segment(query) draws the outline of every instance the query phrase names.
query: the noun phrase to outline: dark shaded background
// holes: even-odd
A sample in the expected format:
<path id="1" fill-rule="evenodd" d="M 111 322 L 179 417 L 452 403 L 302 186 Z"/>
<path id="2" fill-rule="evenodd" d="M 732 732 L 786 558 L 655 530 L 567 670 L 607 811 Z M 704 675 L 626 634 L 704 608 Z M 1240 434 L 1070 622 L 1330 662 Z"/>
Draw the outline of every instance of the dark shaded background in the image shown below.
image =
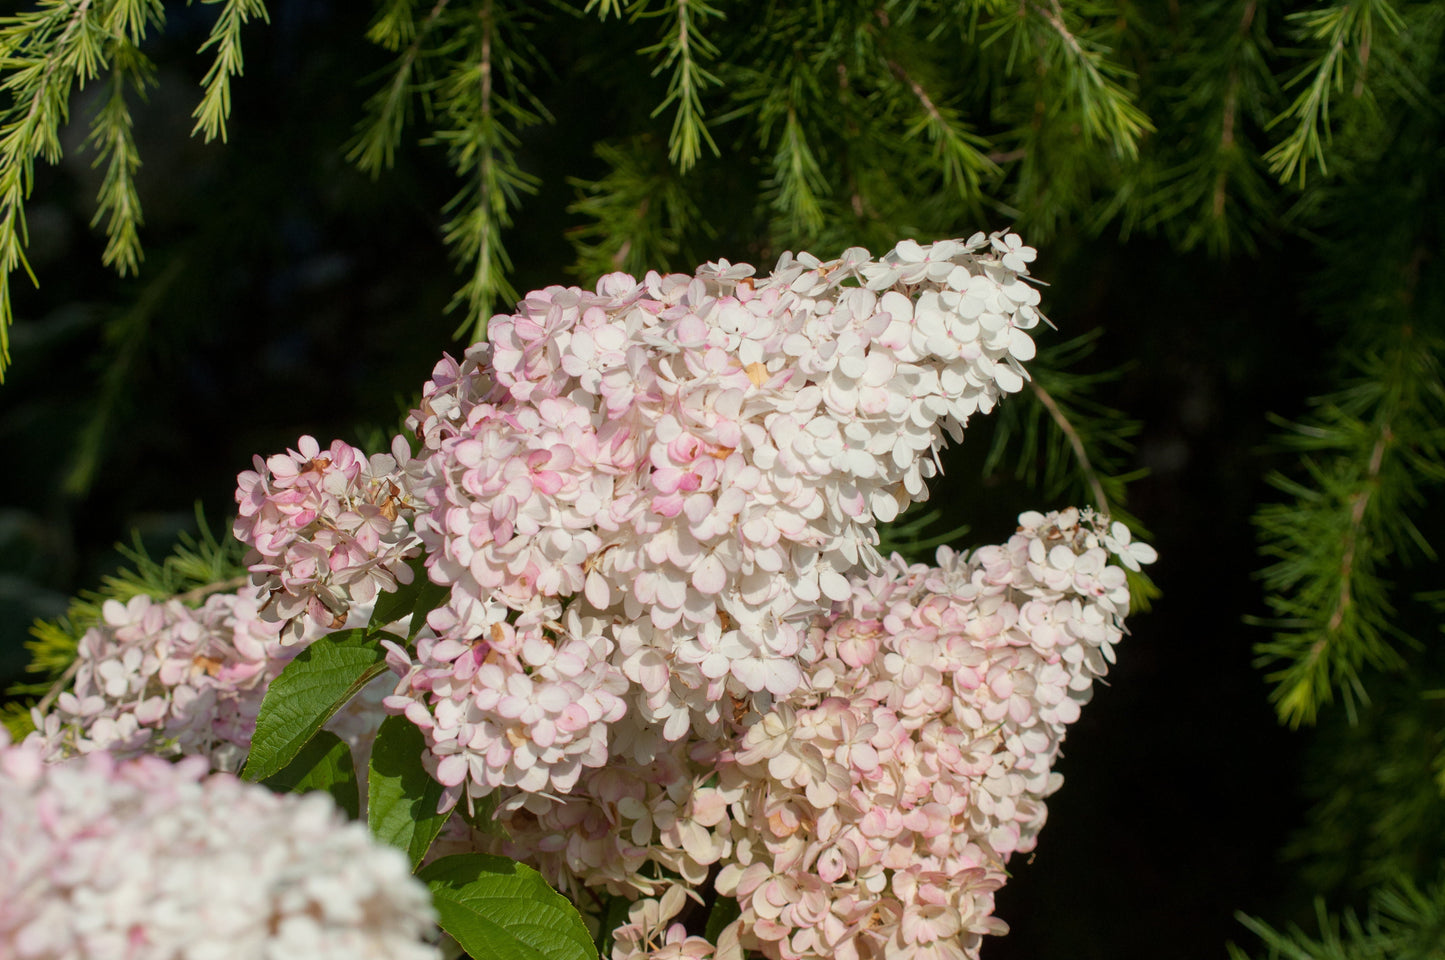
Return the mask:
<path id="1" fill-rule="evenodd" d="M 140 278 L 119 280 L 98 266 L 104 241 L 88 226 L 99 177 L 73 135 L 61 167 L 41 169 L 29 215 L 38 291 L 17 280 L 13 367 L 0 395 L 0 449 L 7 451 L 0 498 L 0 681 L 18 679 L 29 622 L 59 614 L 71 593 L 93 585 L 120 560 L 111 546 L 137 532 L 157 556 L 187 527 L 198 499 L 215 527 L 228 524 L 236 473 L 304 433 L 365 443 L 395 423 L 443 350 L 460 351 L 443 308 L 458 283 L 440 240 L 440 208 L 454 187 L 437 149 L 406 150 L 395 173 L 374 183 L 345 165 L 340 150 L 359 114 L 358 79 L 385 62 L 365 41 L 362 4 L 278 3 L 271 28 L 247 30 L 247 74 L 238 81 L 229 144 L 203 145 L 187 136 L 202 61 L 192 56 L 210 22 L 204 12 L 177 7 L 154 58 L 171 65 L 139 118 L 147 259 Z M 1151 527 L 1161 558 L 1153 573 L 1164 594 L 1152 612 L 1134 618 L 1116 670 L 1069 735 L 1061 768 L 1066 777 L 1032 863 L 1019 858 L 997 909 L 1014 933 L 984 947 L 987 958 L 1221 958 L 1226 939 L 1251 940 L 1231 915 L 1239 909 L 1285 922 L 1308 902 L 1278 854 L 1304 815 L 1298 784 L 1304 736 L 1279 729 L 1249 650 L 1262 636 L 1241 617 L 1262 612 L 1249 514 L 1264 497 L 1266 411 L 1297 416 L 1303 398 L 1326 387 L 1333 344 L 1311 331 L 1302 301 L 1317 265 L 1309 248 L 1282 244 L 1247 262 L 1178 255 L 1160 243 L 1065 235 L 1043 246 L 1033 272 L 1051 283 L 1043 306 L 1066 337 L 1101 327 L 1106 332 L 1084 369 L 1128 368 L 1100 397 L 1144 422 L 1133 461 L 1152 472 L 1132 487 L 1130 506 Z M 511 240 L 518 289 L 567 281 L 570 176 L 600 176 L 595 159 L 566 152 L 582 130 L 605 136 L 610 106 L 565 76 L 539 79 L 539 93 L 558 113 L 556 124 L 528 132 L 521 161 L 544 180 Z M 1004 538 L 1020 508 L 1050 508 L 1008 483 L 979 480 L 981 436 L 953 457 L 936 497 L 980 544 Z M 723 236 L 711 255 L 767 265 L 746 237 Z"/>

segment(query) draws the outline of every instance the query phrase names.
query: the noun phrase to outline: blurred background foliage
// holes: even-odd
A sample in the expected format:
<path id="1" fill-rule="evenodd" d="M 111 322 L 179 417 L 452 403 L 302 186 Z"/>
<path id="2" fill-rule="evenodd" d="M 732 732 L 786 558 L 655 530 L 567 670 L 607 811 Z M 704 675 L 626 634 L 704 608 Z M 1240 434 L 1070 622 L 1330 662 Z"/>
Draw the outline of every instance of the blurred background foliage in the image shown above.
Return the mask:
<path id="1" fill-rule="evenodd" d="M 1071 735 L 1048 831 L 998 900 L 1013 933 L 984 947 L 989 958 L 1202 957 L 1251 956 L 1364 958 L 1445 955 L 1445 669 L 1439 634 L 1445 597 L 1438 559 L 1445 397 L 1439 367 L 1445 312 L 1439 256 L 1445 215 L 1445 5 L 1427 0 L 895 0 L 806 2 L 403 0 L 47 0 L 0 4 L 0 355 L 0 449 L 8 450 L 0 508 L 0 682 L 26 682 L 12 709 L 42 692 L 101 596 L 197 592 L 237 571 L 225 538 L 236 472 L 306 433 L 380 447 L 443 350 L 457 351 L 522 289 L 727 258 L 767 267 L 788 248 L 822 256 L 1013 226 L 1035 247 L 1053 332 L 1042 333 L 1034 383 L 950 453 L 931 517 L 894 530 L 894 542 L 922 549 L 965 522 L 967 544 L 1006 537 L 1019 510 L 1091 503 L 1148 524 L 1161 594 L 1137 620 L 1116 672 Z M 196 525 L 197 501 L 220 536 Z"/>

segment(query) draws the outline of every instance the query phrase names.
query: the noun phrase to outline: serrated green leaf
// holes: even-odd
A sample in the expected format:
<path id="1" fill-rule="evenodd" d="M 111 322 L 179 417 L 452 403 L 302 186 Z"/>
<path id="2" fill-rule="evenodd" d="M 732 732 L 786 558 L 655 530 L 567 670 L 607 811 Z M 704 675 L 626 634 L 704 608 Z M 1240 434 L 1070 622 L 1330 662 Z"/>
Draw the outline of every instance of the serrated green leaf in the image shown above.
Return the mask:
<path id="1" fill-rule="evenodd" d="M 359 788 L 350 747 L 335 734 L 321 729 L 317 732 L 283 770 L 265 779 L 264 785 L 276 792 L 304 793 L 318 790 L 328 792 L 353 821 L 359 817 Z"/>
<path id="2" fill-rule="evenodd" d="M 449 594 L 449 587 L 433 583 L 428 579 L 423 556 L 419 556 L 408 561 L 408 565 L 414 573 L 411 584 L 401 585 L 396 592 L 378 594 L 370 624 L 372 629 L 379 629 L 410 615 L 411 619 L 407 640 L 414 638 L 424 624 L 426 614 L 444 602 Z"/>
<path id="3" fill-rule="evenodd" d="M 380 840 L 407 852 L 414 867 L 419 864 L 452 812 L 438 814 L 436 810 L 444 788 L 426 772 L 421 760 L 426 744 L 422 732 L 405 717 L 391 716 L 382 722 L 372 751 L 368 783 L 368 821 L 372 834 Z"/>
<path id="4" fill-rule="evenodd" d="M 319 638 L 299 654 L 270 685 L 260 708 L 250 754 L 242 774 L 245 779 L 259 781 L 269 778 L 290 764 L 301 749 L 335 712 L 384 669 L 385 652 L 374 636 L 360 629 L 339 632 Z"/>
<path id="5" fill-rule="evenodd" d="M 502 857 L 479 854 L 465 854 L 441 858 L 417 872 L 418 877 L 429 884 L 442 926 L 473 957 L 504 957 L 510 960 L 598 960 L 598 953 L 577 909 L 547 884 L 535 870 Z"/>

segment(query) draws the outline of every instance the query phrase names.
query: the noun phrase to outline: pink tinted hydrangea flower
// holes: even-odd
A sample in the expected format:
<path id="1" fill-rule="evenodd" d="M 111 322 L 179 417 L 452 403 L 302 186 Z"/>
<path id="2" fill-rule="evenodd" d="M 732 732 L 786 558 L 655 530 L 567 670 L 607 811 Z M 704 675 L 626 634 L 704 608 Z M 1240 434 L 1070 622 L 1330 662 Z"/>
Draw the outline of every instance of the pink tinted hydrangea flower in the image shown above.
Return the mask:
<path id="1" fill-rule="evenodd" d="M 596 626 L 594 682 L 661 730 L 664 741 L 721 734 L 727 701 L 783 698 L 803 686 L 808 622 L 852 593 L 847 575 L 858 568 L 879 569 L 875 524 L 925 496 L 946 434 L 958 440 L 968 419 L 1023 386 L 1039 296 L 1023 279 L 1032 252 L 1011 234 L 926 245 L 906 241 L 879 261 L 857 248 L 832 261 L 785 254 L 769 277 L 755 280 L 748 265 L 708 264 L 692 275 L 604 276 L 593 291 L 555 286 L 527 294 L 515 315 L 493 318 L 488 342 L 439 363 L 409 424 L 427 451 L 416 524 L 432 581 L 451 587 L 450 602 L 429 621 L 440 637 L 487 657 L 498 627 L 534 628 L 575 610 Z M 548 789 L 558 789 L 609 756 L 610 705 L 585 727 L 586 748 L 558 748 L 559 718 L 538 703 L 541 741 L 530 742 L 533 721 L 481 722 L 485 687 L 516 675 L 515 667 L 475 670 L 438 688 L 430 680 L 452 669 L 440 643 L 412 660 L 397 651 L 394 711 L 417 713 L 448 783 L 474 797 L 524 781 L 512 758 L 547 768 Z M 635 762 L 648 763 L 657 739 L 630 740 Z"/>
<path id="2" fill-rule="evenodd" d="M 912 957 L 977 958 L 983 936 L 1007 931 L 992 910 L 1012 855 L 1032 851 L 1046 816 L 1045 801 L 1063 782 L 1053 769 L 1065 731 L 1112 660 L 1129 602 L 1119 532 L 1088 510 L 1025 514 L 1010 541 L 962 555 L 940 549 L 936 566 L 908 565 L 896 556 L 874 575 L 852 579 L 852 594 L 812 624 L 806 686 L 767 706 L 730 699 L 715 737 L 697 731 L 669 743 L 634 713 L 614 725 L 615 743 L 650 742 L 645 763 L 624 746 L 601 768 L 584 770 L 562 804 L 507 788 L 496 817 L 503 833 L 478 832 L 457 818 L 432 855 L 478 849 L 524 859 L 581 905 L 594 901 L 597 890 L 638 900 L 619 934 L 616 958 L 708 956 L 705 945 L 673 923 L 674 880 L 700 890 L 708 881 L 742 908 L 715 955 L 740 958 L 743 947 L 778 960 L 836 957 L 854 960 Z"/>
<path id="3" fill-rule="evenodd" d="M 205 761 L 190 758 L 174 765 L 155 756 L 121 761 L 104 752 L 47 765 L 37 744 L 12 745 L 0 729 L 0 955 L 21 960 L 90 960 L 105 957 L 152 960 L 202 956 L 216 960 L 268 958 L 435 960 L 440 954 L 423 939 L 433 933 L 435 916 L 427 888 L 411 876 L 407 857 L 396 849 L 373 844 L 364 825 L 347 822 L 325 794 L 279 795 L 226 774 L 205 775 Z"/>
<path id="4" fill-rule="evenodd" d="M 838 606 L 820 637 L 812 691 L 779 704 L 743 732 L 737 747 L 720 757 L 721 787 L 738 795 L 728 818 L 734 855 L 717 876 L 717 891 L 740 901 L 741 944 L 777 960 L 809 958 L 977 957 L 981 936 L 1007 931 L 993 915 L 993 892 L 1003 885 L 1010 856 L 1033 849 L 1046 815 L 1044 799 L 1063 783 L 1052 770 L 1065 730 L 1111 662 L 1129 602 L 1122 569 L 1109 561 L 1123 538 L 1100 518 L 1072 510 L 1048 515 L 1026 513 L 1010 542 L 962 556 L 941 548 L 936 568 L 906 565 L 896 557 L 881 574 L 856 582 L 852 598 Z"/>
<path id="5" fill-rule="evenodd" d="M 261 618 L 258 591 L 248 585 L 237 593 L 213 594 L 195 609 L 176 599 L 161 601 L 140 595 L 123 604 L 112 599 L 103 605 L 101 622 L 86 632 L 79 641 L 73 687 L 60 695 L 50 713 L 33 718 L 50 761 L 103 750 L 122 758 L 146 754 L 205 757 L 212 769 L 235 772 L 248 753 L 261 703 L 270 683 L 303 647 L 281 642 L 281 623 Z M 349 743 L 359 770 L 364 768 L 383 711 L 379 701 L 391 689 L 384 679 L 372 684 L 335 714 L 326 726 Z M 310 626 L 303 640 L 308 642 L 328 631 Z M 361 606 L 355 612 L 364 623 L 370 609 Z"/>
<path id="6" fill-rule="evenodd" d="M 614 943 L 611 960 L 710 960 L 714 957 L 736 957 L 741 960 L 741 952 L 736 949 L 735 938 L 716 947 L 701 936 L 689 936 L 682 923 L 667 923 L 680 912 L 686 900 L 686 889 L 680 886 L 670 886 L 659 899 L 645 898 L 634 902 L 628 911 L 628 922 L 614 931 Z"/>
<path id="7" fill-rule="evenodd" d="M 570 792 L 585 768 L 601 767 L 607 758 L 607 726 L 624 716 L 626 680 L 607 660 L 611 645 L 598 622 L 568 611 L 562 622 L 518 626 L 496 621 L 486 637 L 470 641 L 422 636 L 416 643 L 415 659 L 397 643 L 386 641 L 393 670 L 405 671 L 396 693 L 383 701 L 388 709 L 406 716 L 427 735 L 428 748 L 423 758 L 430 773 L 447 788 L 442 803 L 448 808 L 464 795 L 478 797 L 502 787 L 514 787 L 526 793 Z"/>
<path id="8" fill-rule="evenodd" d="M 536 867 L 549 882 L 585 905 L 600 890 L 628 898 L 656 896 L 669 882 L 658 878 L 671 875 L 695 889 L 703 887 L 710 872 L 733 852 L 727 820 L 729 805 L 738 796 L 707 782 L 716 779 L 711 759 L 718 751 L 711 743 L 669 744 L 645 765 L 623 756 L 614 757 L 604 768 L 586 770 L 564 803 L 545 802 L 544 798 L 506 790 L 496 817 L 501 833 L 473 830 L 458 816 L 430 856 L 478 849 L 519 859 Z"/>
<path id="9" fill-rule="evenodd" d="M 372 603 L 378 591 L 389 592 L 410 581 L 413 573 L 404 561 L 420 551 L 410 522 L 420 464 L 412 460 L 404 438 L 394 438 L 391 455 L 379 454 L 368 459 L 361 451 L 338 440 L 324 451 L 313 438 L 303 435 L 295 449 L 265 459 L 255 457 L 255 470 L 239 474 L 236 497 L 239 507 L 234 536 L 253 548 L 247 559 L 253 582 L 263 592 L 263 614 L 292 624 L 288 637 L 299 641 L 307 630 L 304 615 L 317 625 L 333 628 L 343 626 L 352 603 Z"/>
<path id="10" fill-rule="evenodd" d="M 72 690 L 60 695 L 51 713 L 35 719 L 52 759 L 104 750 L 122 757 L 148 753 L 205 756 L 213 768 L 235 771 L 247 753 L 265 688 L 298 650 L 281 645 L 279 624 L 259 619 L 256 591 L 248 589 L 239 594 L 215 594 L 194 610 L 177 600 L 161 601 L 138 595 L 125 604 L 111 599 L 102 606 L 102 621 L 82 636 L 76 653 L 79 664 Z"/>
<path id="11" fill-rule="evenodd" d="M 246 752 L 265 685 L 318 632 L 368 620 L 375 596 L 411 578 L 404 560 L 426 549 L 429 577 L 451 591 L 411 646 L 387 640 L 390 693 L 359 697 L 332 722 L 357 748 L 374 736 L 377 701 L 424 731 L 426 768 L 444 787 L 442 809 L 493 795 L 503 832 L 481 831 L 455 816 L 429 856 L 480 848 L 526 860 L 584 905 L 595 888 L 636 900 L 615 938 L 614 960 L 741 960 L 745 948 L 777 960 L 976 957 L 982 935 L 1007 929 L 991 912 L 1011 855 L 1031 850 L 1060 777 L 1051 770 L 1065 730 L 1112 661 L 1130 599 L 1124 571 L 1155 560 L 1154 550 L 1090 511 L 1024 515 L 1010 542 L 962 556 L 940 550 L 937 568 L 878 557 L 874 525 L 925 496 L 943 441 L 1026 381 L 1039 296 L 1024 280 L 1035 253 L 1011 233 L 924 245 L 906 241 L 876 261 L 858 248 L 831 262 L 786 254 L 766 280 L 724 260 L 689 275 L 605 276 L 591 292 L 554 286 L 528 295 L 514 316 L 493 319 L 492 342 L 439 362 L 409 423 L 426 454 L 413 461 L 403 437 L 371 460 L 339 440 L 324 450 L 310 437 L 240 476 L 238 535 L 252 545 L 253 588 L 193 610 L 176 603 L 108 604 L 105 625 L 85 637 L 77 681 L 26 752 L 0 753 L 0 791 L 7 766 L 32 783 L 42 748 L 50 761 L 80 751 L 110 780 L 159 779 L 158 767 L 119 765 L 95 751 L 199 753 L 229 768 Z M 331 916 L 359 917 L 346 892 L 317 879 L 300 917 L 275 920 L 281 953 L 315 955 Z M 0 931 L 38 957 L 115 944 L 113 930 L 51 933 L 0 902 Z M 742 908 L 714 947 L 675 922 L 686 894 L 710 882 Z M 135 949 L 165 938 L 130 920 L 122 934 Z"/>

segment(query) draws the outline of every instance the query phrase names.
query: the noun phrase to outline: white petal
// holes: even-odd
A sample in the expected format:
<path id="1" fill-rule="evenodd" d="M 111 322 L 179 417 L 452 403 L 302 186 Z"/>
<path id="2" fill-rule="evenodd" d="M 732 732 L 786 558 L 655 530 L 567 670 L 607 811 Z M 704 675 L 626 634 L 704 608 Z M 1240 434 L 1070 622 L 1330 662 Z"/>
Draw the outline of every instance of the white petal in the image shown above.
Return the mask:
<path id="1" fill-rule="evenodd" d="M 994 378 L 1000 389 L 1005 393 L 1015 393 L 1021 390 L 1024 382 L 1021 376 L 1006 364 L 998 364 L 993 371 Z"/>
<path id="2" fill-rule="evenodd" d="M 1009 353 L 1018 360 L 1023 361 L 1033 359 L 1036 354 L 1036 346 L 1027 333 L 1015 327 L 1011 329 L 1009 344 Z"/>

